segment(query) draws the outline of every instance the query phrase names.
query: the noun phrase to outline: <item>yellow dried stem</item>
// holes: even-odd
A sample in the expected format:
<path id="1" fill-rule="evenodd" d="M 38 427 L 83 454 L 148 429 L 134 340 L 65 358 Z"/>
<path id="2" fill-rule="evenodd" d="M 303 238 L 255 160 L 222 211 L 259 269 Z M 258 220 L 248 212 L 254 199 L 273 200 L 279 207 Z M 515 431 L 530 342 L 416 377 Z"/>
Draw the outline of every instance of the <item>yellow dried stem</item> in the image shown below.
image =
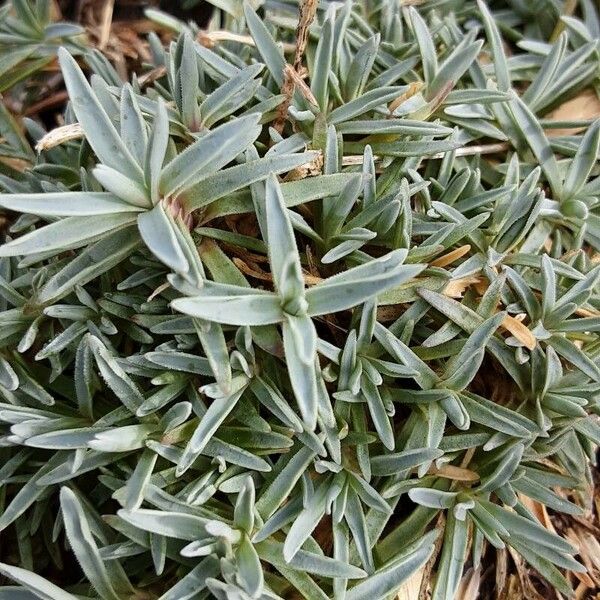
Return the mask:
<path id="1" fill-rule="evenodd" d="M 303 74 L 301 70 L 296 70 L 289 64 L 284 67 L 284 75 L 289 78 L 298 89 L 305 99 L 314 106 L 318 108 L 318 102 L 309 86 L 305 82 L 302 76 Z"/>
<path id="2" fill-rule="evenodd" d="M 103 4 L 102 8 L 98 48 L 100 50 L 104 50 L 108 43 L 110 37 L 114 6 L 114 0 L 106 0 Z"/>
<path id="3" fill-rule="evenodd" d="M 578 4 L 578 0 L 565 0 L 562 13 L 562 16 L 571 16 L 574 14 Z M 549 42 L 552 43 L 556 41 L 565 28 L 565 24 L 562 19 L 558 19 L 556 23 L 555 27 L 549 39 Z"/>
<path id="4" fill-rule="evenodd" d="M 323 169 L 324 160 L 322 151 L 321 153 L 320 151 L 316 158 L 309 162 L 294 169 L 288 173 L 284 179 L 285 182 L 295 181 L 309 177 L 320 175 Z"/>
<path id="5" fill-rule="evenodd" d="M 501 153 L 509 150 L 511 146 L 509 142 L 499 142 L 490 144 L 466 146 L 453 151 L 456 157 L 468 156 L 492 154 Z M 355 166 L 362 165 L 365 158 L 361 155 L 345 155 L 342 160 L 343 166 Z M 435 160 L 442 159 L 447 152 L 439 152 L 428 156 L 424 156 L 422 160 Z M 382 160 L 381 156 L 376 155 L 373 157 L 376 162 Z"/>

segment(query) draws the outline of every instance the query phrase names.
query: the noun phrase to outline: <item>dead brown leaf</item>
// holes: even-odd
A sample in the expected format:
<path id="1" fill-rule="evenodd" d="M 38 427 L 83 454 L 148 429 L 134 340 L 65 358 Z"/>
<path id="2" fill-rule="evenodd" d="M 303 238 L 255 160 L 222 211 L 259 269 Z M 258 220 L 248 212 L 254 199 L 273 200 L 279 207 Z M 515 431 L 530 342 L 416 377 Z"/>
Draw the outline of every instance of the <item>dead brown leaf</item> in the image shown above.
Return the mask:
<path id="1" fill-rule="evenodd" d="M 19 172 L 23 172 L 27 169 L 31 168 L 31 164 L 29 161 L 22 159 L 10 157 L 0 157 L 0 162 Z"/>
<path id="2" fill-rule="evenodd" d="M 378 306 L 377 311 L 377 320 L 380 322 L 387 322 L 395 320 L 399 317 L 404 313 L 406 309 L 405 305 L 397 304 L 395 305 Z"/>
<path id="3" fill-rule="evenodd" d="M 569 120 L 585 120 L 594 119 L 600 116 L 600 100 L 593 89 L 585 89 L 578 95 L 562 104 L 545 117 L 556 121 Z M 571 129 L 556 129 L 552 128 L 546 130 L 546 134 L 550 137 L 570 135 L 580 132 L 583 128 Z"/>
<path id="4" fill-rule="evenodd" d="M 105 0 L 102 7 L 100 29 L 100 33 L 98 43 L 98 49 L 103 50 L 105 49 L 108 43 L 111 32 L 111 27 L 112 23 L 115 0 Z"/>
<path id="5" fill-rule="evenodd" d="M 452 465 L 444 465 L 438 469 L 439 468 L 431 467 L 428 471 L 429 474 L 433 474 L 448 479 L 465 482 L 474 482 L 479 480 L 479 475 L 475 472 L 469 469 L 459 467 Z"/>
<path id="6" fill-rule="evenodd" d="M 423 82 L 411 82 L 408 87 L 407 91 L 398 96 L 396 99 L 392 101 L 388 107 L 388 110 L 391 116 L 397 108 L 407 100 L 416 94 L 421 90 L 423 86 Z"/>
<path id="7" fill-rule="evenodd" d="M 499 549 L 496 553 L 495 578 L 495 582 L 497 593 L 497 597 L 501 598 L 503 592 L 507 586 L 507 564 L 508 560 L 507 550 L 505 549 Z"/>
<path id="8" fill-rule="evenodd" d="M 284 179 L 285 182 L 295 181 L 313 176 L 320 175 L 322 172 L 324 160 L 323 153 L 320 151 L 315 159 L 301 166 L 294 169 L 288 173 Z"/>
<path id="9" fill-rule="evenodd" d="M 477 600 L 479 596 L 481 580 L 481 568 L 476 569 L 470 568 L 462 578 L 459 587 L 457 591 L 456 598 L 460 598 L 462 600 Z"/>
<path id="10" fill-rule="evenodd" d="M 532 351 L 536 347 L 537 341 L 535 337 L 529 329 L 524 324 L 514 317 L 506 315 L 500 325 L 509 332 L 527 348 Z"/>
<path id="11" fill-rule="evenodd" d="M 476 285 L 480 282 L 480 278 L 475 276 L 470 276 L 466 277 L 450 280 L 444 289 L 443 294 L 449 297 L 454 298 L 462 298 L 466 289 L 472 285 Z"/>
<path id="12" fill-rule="evenodd" d="M 471 250 L 471 246 L 468 243 L 446 254 L 439 257 L 431 262 L 430 265 L 436 267 L 444 267 L 454 262 L 465 255 Z"/>
<path id="13" fill-rule="evenodd" d="M 546 506 L 522 494 L 518 494 L 520 500 L 538 519 L 544 527 L 553 533 L 557 532 L 551 520 L 547 511 Z"/>
<path id="14" fill-rule="evenodd" d="M 425 566 L 419 570 L 414 572 L 401 586 L 397 593 L 396 600 L 419 600 L 419 594 L 425 571 Z"/>

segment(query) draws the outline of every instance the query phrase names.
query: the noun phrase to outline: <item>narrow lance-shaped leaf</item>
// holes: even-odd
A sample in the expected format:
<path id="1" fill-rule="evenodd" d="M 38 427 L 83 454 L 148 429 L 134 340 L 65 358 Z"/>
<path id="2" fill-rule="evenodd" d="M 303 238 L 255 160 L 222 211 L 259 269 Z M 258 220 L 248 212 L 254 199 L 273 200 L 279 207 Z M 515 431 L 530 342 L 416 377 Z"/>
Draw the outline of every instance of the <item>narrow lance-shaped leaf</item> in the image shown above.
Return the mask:
<path id="1" fill-rule="evenodd" d="M 597 163 L 598 154 L 600 147 L 600 120 L 596 120 L 587 131 L 579 146 L 567 173 L 564 183 L 563 198 L 567 199 L 577 195 L 584 186 L 594 165 Z"/>
<path id="2" fill-rule="evenodd" d="M 439 68 L 433 81 L 429 84 L 427 92 L 428 99 L 431 100 L 435 98 L 446 90 L 455 86 L 458 79 L 462 77 L 465 72 L 479 53 L 483 44 L 482 40 L 458 45 Z"/>
<path id="3" fill-rule="evenodd" d="M 258 82 L 253 80 L 263 69 L 265 65 L 259 64 L 255 64 L 240 70 L 238 74 L 206 97 L 200 106 L 200 111 L 202 122 L 205 126 L 209 127 L 220 118 L 228 114 L 240 106 L 246 103 L 254 94 L 258 86 Z"/>
<path id="4" fill-rule="evenodd" d="M 175 272 L 184 274 L 188 272 L 189 265 L 183 252 L 179 244 L 174 228 L 176 226 L 173 220 L 169 218 L 166 212 L 170 207 L 165 208 L 161 203 L 159 203 L 150 211 L 145 212 L 138 217 L 138 225 L 141 236 L 144 241 L 153 254 L 167 266 Z"/>
<path id="5" fill-rule="evenodd" d="M 402 265 L 404 251 L 397 250 L 379 259 L 374 260 L 327 279 L 326 281 L 307 290 L 306 297 L 308 304 L 308 314 L 313 316 L 341 311 L 355 306 L 376 295 L 399 285 L 415 277 L 424 270 L 425 266 L 420 264 L 410 265 Z"/>
<path id="6" fill-rule="evenodd" d="M 147 142 L 147 132 L 146 125 L 134 92 L 130 85 L 126 85 L 123 89 L 121 96 L 120 116 L 121 124 L 121 137 L 126 148 L 130 148 L 133 156 L 139 165 L 143 166 L 144 154 Z"/>
<path id="7" fill-rule="evenodd" d="M 129 588 L 127 592 L 133 592 L 131 586 L 122 572 L 118 582 L 110 577 L 119 571 L 112 568 L 110 575 L 101 557 L 84 513 L 79 501 L 73 491 L 66 487 L 62 487 L 60 495 L 61 507 L 65 527 L 70 544 L 82 569 L 100 596 L 105 600 L 119 600 L 120 594 L 120 587 L 124 581 Z"/>
<path id="8" fill-rule="evenodd" d="M 269 259 L 276 289 L 282 298 L 293 300 L 303 295 L 304 284 L 301 272 L 300 260 L 292 227 L 282 195 L 280 186 L 273 174 L 267 179 L 265 194 L 265 205 L 267 225 L 267 240 L 269 251 Z"/>
<path id="9" fill-rule="evenodd" d="M 175 193 L 180 193 L 195 183 L 199 179 L 215 172 L 233 160 L 254 142 L 260 132 L 260 127 L 258 123 L 260 115 L 252 114 L 221 125 L 198 139 L 195 143 L 189 146 L 163 168 L 160 181 L 160 190 L 163 196 L 169 196 Z"/>
<path id="10" fill-rule="evenodd" d="M 0 194 L 0 206 L 13 211 L 41 216 L 54 217 L 69 217 L 107 215 L 130 212 L 139 212 L 141 208 L 127 203 L 109 192 L 54 192 L 52 193 L 13 194 Z"/>
<path id="11" fill-rule="evenodd" d="M 18 583 L 33 594 L 28 596 L 30 598 L 34 597 L 43 600 L 76 600 L 76 597 L 60 588 L 39 575 L 25 569 L 11 565 L 0 563 L 0 573 L 6 577 Z M 21 600 L 20 596 L 15 596 L 15 600 Z M 22 600 L 28 600 L 25 595 Z M 2 588 L 0 588 L 0 593 L 2 592 Z"/>
<path id="12" fill-rule="evenodd" d="M 322 112 L 326 112 L 329 98 L 329 81 L 331 66 L 334 41 L 333 36 L 333 29 L 334 11 L 331 7 L 327 13 L 321 32 L 315 55 L 312 77 L 312 90 L 318 102 Z"/>
<path id="13" fill-rule="evenodd" d="M 513 94 L 513 98 L 510 103 L 510 105 L 516 125 L 520 131 L 523 138 L 531 149 L 539 163 L 549 183 L 555 197 L 560 198 L 562 194 L 562 183 L 559 168 L 554 153 L 542 128 L 537 119 L 529 109 L 519 97 Z"/>
<path id="14" fill-rule="evenodd" d="M 448 362 L 443 378 L 445 387 L 458 390 L 466 388 L 476 374 L 480 367 L 485 354 L 485 347 L 488 341 L 505 317 L 505 313 L 498 313 L 485 321 L 475 329 L 459 353 Z"/>
<path id="15" fill-rule="evenodd" d="M 504 51 L 504 46 L 496 23 L 486 4 L 483 0 L 477 0 L 477 6 L 483 17 L 483 22 L 487 37 L 491 48 L 495 71 L 497 85 L 499 90 L 505 92 L 509 90 L 511 86 L 509 71 Z"/>
<path id="16" fill-rule="evenodd" d="M 74 59 L 64 48 L 59 48 L 59 59 L 72 106 L 76 115 L 86 134 L 87 140 L 102 162 L 129 177 L 135 180 L 141 180 L 142 174 L 141 169 L 125 145 L 115 128 Z"/>
<path id="17" fill-rule="evenodd" d="M 258 555 L 254 547 L 247 536 L 243 536 L 242 540 L 236 554 L 238 571 L 238 575 L 243 585 L 249 594 L 254 597 L 261 593 L 264 583 L 264 575 L 262 566 Z"/>
<path id="18" fill-rule="evenodd" d="M 282 326 L 284 350 L 288 368 L 288 372 L 292 386 L 303 420 L 311 431 L 315 429 L 317 418 L 318 392 L 318 380 L 320 376 L 315 365 L 316 357 L 317 335 L 314 325 L 309 317 L 298 317 L 287 314 Z"/>
<path id="19" fill-rule="evenodd" d="M 182 204 L 190 211 L 198 209 L 249 185 L 264 179 L 271 173 L 277 174 L 290 171 L 303 165 L 310 163 L 318 157 L 317 152 L 305 152 L 297 154 L 287 154 L 268 156 L 230 167 L 212 175 L 202 178 L 199 182 L 188 189 L 181 197 Z"/>
<path id="20" fill-rule="evenodd" d="M 289 562 L 310 535 L 324 514 L 326 505 L 326 496 L 329 486 L 327 481 L 323 481 L 310 499 L 306 507 L 295 520 L 287 536 L 284 544 L 283 553 L 285 560 Z"/>
<path id="21" fill-rule="evenodd" d="M 180 298 L 173 301 L 171 305 L 175 310 L 197 318 L 224 324 L 237 325 L 249 325 L 253 326 L 277 323 L 283 321 L 283 313 L 279 298 L 273 294 L 249 294 L 242 296 L 206 296 L 202 295 L 189 298 Z"/>
<path id="22" fill-rule="evenodd" d="M 382 567 L 369 577 L 347 591 L 345 600 L 372 600 L 376 598 L 384 598 L 391 593 L 399 589 L 401 584 L 426 563 L 433 551 L 433 542 L 439 533 L 435 531 L 422 537 L 420 541 L 402 553 L 396 558 Z"/>
<path id="23" fill-rule="evenodd" d="M 159 98 L 156 108 L 153 126 L 146 150 L 144 162 L 144 178 L 146 186 L 150 191 L 151 202 L 155 204 L 160 200 L 160 191 L 159 189 L 161 174 L 169 139 L 169 121 L 166 109 L 162 98 Z"/>
<path id="24" fill-rule="evenodd" d="M 281 51 L 273 39 L 265 25 L 256 13 L 250 2 L 244 2 L 244 12 L 248 28 L 254 40 L 263 60 L 266 64 L 273 78 L 280 88 L 283 83 L 285 62 Z"/>
<path id="25" fill-rule="evenodd" d="M 99 339 L 91 335 L 88 340 L 101 374 L 107 384 L 117 396 L 127 409 L 134 413 L 144 401 L 144 397 L 130 377 L 126 374 Z"/>
<path id="26" fill-rule="evenodd" d="M 468 539 L 468 520 L 464 519 L 460 520 L 456 518 L 452 511 L 449 511 L 445 527 L 443 547 L 439 565 L 437 578 L 433 591 L 432 598 L 436 600 L 444 600 L 455 597 L 461 579 L 464 566 Z"/>
<path id="27" fill-rule="evenodd" d="M 213 401 L 201 419 L 201 421 L 187 444 L 185 449 L 177 465 L 177 471 L 178 475 L 183 474 L 192 464 L 210 440 L 212 436 L 234 407 L 244 391 L 244 388 L 236 391 L 230 396 L 223 396 L 214 400 Z"/>
<path id="28" fill-rule="evenodd" d="M 99 240 L 103 236 L 110 232 L 123 228 L 135 221 L 137 214 L 129 211 L 100 216 L 90 217 L 77 216 L 69 217 L 28 233 L 0 247 L 0 256 L 11 256 L 28 255 L 36 253 L 56 253 L 66 250 L 76 249 Z"/>
<path id="29" fill-rule="evenodd" d="M 409 7 L 409 11 L 410 19 L 421 57 L 423 68 L 425 83 L 429 84 L 433 81 L 438 70 L 438 65 L 437 56 L 433 41 L 428 27 L 418 11 L 413 7 Z"/>

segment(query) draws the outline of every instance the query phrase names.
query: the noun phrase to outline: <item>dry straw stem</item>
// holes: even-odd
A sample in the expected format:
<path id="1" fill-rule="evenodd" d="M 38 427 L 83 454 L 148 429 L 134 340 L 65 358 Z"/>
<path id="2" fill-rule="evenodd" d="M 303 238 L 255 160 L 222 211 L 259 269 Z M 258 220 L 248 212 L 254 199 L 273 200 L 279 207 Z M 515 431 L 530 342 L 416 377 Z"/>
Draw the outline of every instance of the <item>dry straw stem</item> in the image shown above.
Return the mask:
<path id="1" fill-rule="evenodd" d="M 512 146 L 507 142 L 498 142 L 496 143 L 487 144 L 464 146 L 453 151 L 457 157 L 462 157 L 480 155 L 495 154 L 505 152 Z M 349 155 L 343 157 L 343 166 L 351 166 L 362 165 L 364 162 L 364 157 L 361 155 Z M 438 152 L 428 156 L 423 156 L 423 159 L 437 160 L 442 159 L 446 156 L 446 152 Z M 376 155 L 372 158 L 377 161 L 381 162 L 384 158 Z"/>
<path id="2" fill-rule="evenodd" d="M 256 47 L 256 44 L 252 36 L 237 33 L 225 30 L 215 30 L 209 31 L 203 30 L 198 33 L 198 41 L 203 45 L 207 47 L 212 47 L 222 42 L 234 42 L 249 46 Z M 290 43 L 282 43 L 281 46 L 285 54 L 291 54 L 295 52 L 296 48 L 296 44 Z"/>
<path id="3" fill-rule="evenodd" d="M 461 600 L 478 600 L 480 597 L 480 590 L 482 575 L 481 566 L 476 569 L 471 568 L 467 571 L 461 580 L 461 582 L 457 591 L 457 597 Z"/>
<path id="4" fill-rule="evenodd" d="M 579 3 L 579 0 L 564 0 L 564 3 L 562 11 L 562 16 L 566 16 L 568 17 L 572 16 L 575 12 Z M 552 33 L 549 39 L 550 42 L 555 42 L 558 38 L 565 28 L 565 24 L 563 20 L 559 20 L 556 24 Z"/>
<path id="5" fill-rule="evenodd" d="M 98 43 L 98 49 L 101 50 L 105 49 L 108 43 L 110 36 L 115 0 L 104 0 L 102 7 L 100 27 L 100 33 Z"/>

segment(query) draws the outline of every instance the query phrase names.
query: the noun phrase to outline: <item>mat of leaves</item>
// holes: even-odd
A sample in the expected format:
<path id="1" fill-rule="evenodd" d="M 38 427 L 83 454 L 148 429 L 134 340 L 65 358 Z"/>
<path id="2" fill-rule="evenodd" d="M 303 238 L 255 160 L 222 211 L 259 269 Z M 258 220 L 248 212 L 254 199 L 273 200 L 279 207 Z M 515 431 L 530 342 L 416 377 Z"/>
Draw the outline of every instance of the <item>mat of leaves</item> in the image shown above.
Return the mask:
<path id="1" fill-rule="evenodd" d="M 213 0 L 208 24 L 182 20 L 185 10 L 203 10 L 192 0 L 172 14 L 153 8 L 125 22 L 135 3 L 83 2 L 68 13 L 81 23 L 68 23 L 53 0 L 13 0 L 0 7 L 0 199 L 4 238 L 0 250 L 0 585 L 0 600 L 150 600 L 284 598 L 367 600 L 596 597 L 600 587 L 600 532 L 596 461 L 600 432 L 600 120 L 600 18 L 594 0 L 413 1 Z"/>

